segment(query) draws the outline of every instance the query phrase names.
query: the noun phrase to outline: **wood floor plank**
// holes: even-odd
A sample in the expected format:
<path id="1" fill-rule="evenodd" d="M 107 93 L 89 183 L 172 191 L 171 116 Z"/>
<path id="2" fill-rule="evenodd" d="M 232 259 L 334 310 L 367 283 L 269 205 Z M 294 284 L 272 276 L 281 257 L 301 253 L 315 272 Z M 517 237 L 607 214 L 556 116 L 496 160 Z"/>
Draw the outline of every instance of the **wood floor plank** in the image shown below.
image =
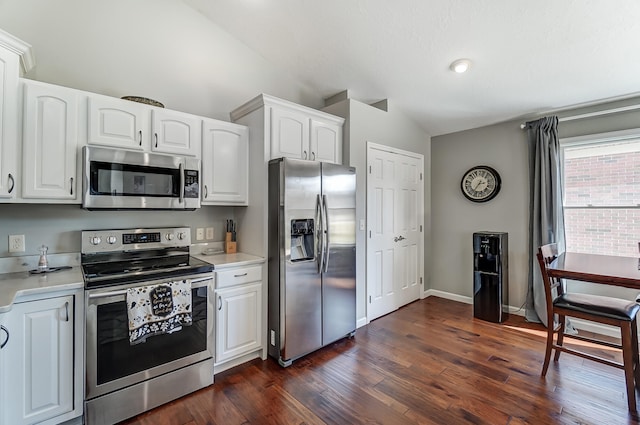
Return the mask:
<path id="1" fill-rule="evenodd" d="M 265 361 L 258 359 L 216 375 L 214 385 L 123 422 L 122 425 L 239 425 L 287 424 L 306 425 L 380 424 L 435 425 L 478 424 L 504 425 L 577 424 L 600 425 L 639 424 L 637 417 L 627 411 L 624 377 L 620 370 L 565 354 L 551 364 L 546 378 L 540 377 L 547 331 L 539 324 L 528 323 L 520 316 L 513 315 L 503 324 L 492 323 L 473 318 L 471 305 L 433 297 L 406 306 L 357 330 L 355 338 L 342 340 L 295 361 L 289 368 L 282 368 L 272 358 Z M 619 353 L 592 346 L 595 353 L 620 360 Z"/>

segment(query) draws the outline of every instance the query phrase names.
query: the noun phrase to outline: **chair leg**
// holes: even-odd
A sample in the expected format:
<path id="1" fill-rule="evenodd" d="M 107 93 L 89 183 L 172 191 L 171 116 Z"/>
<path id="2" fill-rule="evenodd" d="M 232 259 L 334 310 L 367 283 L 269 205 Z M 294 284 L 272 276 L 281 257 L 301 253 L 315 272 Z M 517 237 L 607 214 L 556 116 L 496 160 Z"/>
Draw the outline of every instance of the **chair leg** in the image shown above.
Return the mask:
<path id="1" fill-rule="evenodd" d="M 545 355 L 541 376 L 545 378 L 548 368 L 551 357 L 553 342 L 554 329 L 555 325 L 552 318 L 551 322 L 547 325 L 547 337 Z"/>
<path id="2" fill-rule="evenodd" d="M 637 321 L 635 317 L 631 324 L 632 348 L 635 350 L 633 354 L 636 389 L 640 388 L 640 350 L 638 344 Z"/>
<path id="3" fill-rule="evenodd" d="M 626 385 L 629 411 L 632 412 L 636 412 L 635 381 L 634 377 L 635 373 L 634 374 L 635 357 L 637 353 L 637 349 L 634 349 L 633 345 L 632 327 L 631 322 L 624 321 L 621 325 L 623 360 Z"/>
<path id="4" fill-rule="evenodd" d="M 563 339 L 566 326 L 566 316 L 562 315 L 558 315 L 558 318 L 560 326 L 558 332 L 557 340 L 556 344 L 560 346 L 563 346 Z M 556 350 L 554 358 L 554 361 L 558 362 L 561 352 L 560 350 Z"/>

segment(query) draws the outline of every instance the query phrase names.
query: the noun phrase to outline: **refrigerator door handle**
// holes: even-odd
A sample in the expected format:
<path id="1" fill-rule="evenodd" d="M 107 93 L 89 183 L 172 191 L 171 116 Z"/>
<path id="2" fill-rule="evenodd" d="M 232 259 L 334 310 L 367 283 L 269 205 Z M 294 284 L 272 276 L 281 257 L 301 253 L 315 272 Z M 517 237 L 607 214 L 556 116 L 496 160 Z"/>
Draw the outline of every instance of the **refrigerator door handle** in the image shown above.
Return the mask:
<path id="1" fill-rule="evenodd" d="M 323 218 L 322 201 L 320 196 L 318 193 L 316 201 L 316 215 L 317 219 L 316 232 L 316 241 L 317 249 L 316 253 L 317 263 L 317 272 L 319 275 L 322 271 L 322 266 L 324 262 L 324 240 L 323 235 L 324 231 Z"/>
<path id="2" fill-rule="evenodd" d="M 324 230 L 324 234 L 325 238 L 323 243 L 325 251 L 324 257 L 324 270 L 325 274 L 328 270 L 329 260 L 329 251 L 330 241 L 329 232 L 330 234 L 328 215 L 327 199 L 326 195 L 323 195 L 323 200 L 324 218 L 323 222 Z"/>

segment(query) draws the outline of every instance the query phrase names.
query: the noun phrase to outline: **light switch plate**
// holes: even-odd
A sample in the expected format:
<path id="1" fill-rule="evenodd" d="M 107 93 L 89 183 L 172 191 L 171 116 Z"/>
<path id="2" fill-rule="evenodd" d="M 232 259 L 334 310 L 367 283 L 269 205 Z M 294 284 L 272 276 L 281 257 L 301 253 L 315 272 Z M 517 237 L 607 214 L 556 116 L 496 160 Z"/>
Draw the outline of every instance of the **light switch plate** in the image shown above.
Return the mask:
<path id="1" fill-rule="evenodd" d="M 360 231 L 364 231 L 365 229 L 365 221 L 364 219 L 360 219 L 359 224 L 359 229 Z"/>
<path id="2" fill-rule="evenodd" d="M 206 230 L 206 239 L 208 240 L 212 240 L 214 237 L 214 228 L 212 227 L 207 227 Z"/>
<path id="3" fill-rule="evenodd" d="M 196 240 L 200 241 L 204 239 L 204 228 L 197 228 L 196 233 Z"/>

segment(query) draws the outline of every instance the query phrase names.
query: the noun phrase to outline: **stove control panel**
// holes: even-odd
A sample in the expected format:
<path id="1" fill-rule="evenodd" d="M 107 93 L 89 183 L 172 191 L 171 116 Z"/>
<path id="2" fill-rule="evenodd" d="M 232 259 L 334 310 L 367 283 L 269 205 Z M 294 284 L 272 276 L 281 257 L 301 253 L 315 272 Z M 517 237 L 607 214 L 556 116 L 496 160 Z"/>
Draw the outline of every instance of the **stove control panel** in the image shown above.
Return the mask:
<path id="1" fill-rule="evenodd" d="M 82 231 L 82 242 L 81 253 L 86 254 L 108 252 L 129 251 L 175 247 L 186 247 L 191 245 L 191 230 L 187 227 L 179 228 L 137 229 L 101 230 L 94 230 Z"/>

